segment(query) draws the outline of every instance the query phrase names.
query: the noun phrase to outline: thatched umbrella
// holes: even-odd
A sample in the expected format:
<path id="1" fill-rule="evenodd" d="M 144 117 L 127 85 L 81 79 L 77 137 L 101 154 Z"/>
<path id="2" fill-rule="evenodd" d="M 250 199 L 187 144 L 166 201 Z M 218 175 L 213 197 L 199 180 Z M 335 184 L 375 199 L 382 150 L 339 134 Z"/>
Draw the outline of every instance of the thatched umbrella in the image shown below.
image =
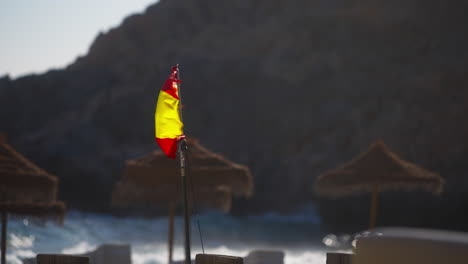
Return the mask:
<path id="1" fill-rule="evenodd" d="M 180 171 L 177 161 L 169 159 L 162 151 L 154 151 L 148 155 L 132 160 L 127 161 L 122 179 L 116 184 L 112 196 L 112 205 L 117 206 L 128 206 L 132 204 L 160 206 L 168 206 L 169 210 L 169 263 L 172 263 L 172 252 L 174 208 L 181 200 L 181 190 Z M 253 192 L 253 180 L 250 171 L 246 166 L 240 165 L 226 159 L 222 156 L 214 153 L 201 146 L 196 139 L 187 139 L 189 148 L 187 152 L 188 175 L 192 180 L 195 187 L 194 197 L 201 206 L 217 209 L 227 212 L 230 208 L 231 202 L 231 195 L 250 197 Z"/>
<path id="2" fill-rule="evenodd" d="M 35 165 L 8 145 L 3 135 L 0 135 L 0 210 L 2 217 L 2 247 L 1 264 L 5 263 L 6 251 L 7 216 L 10 214 L 22 216 L 29 216 L 41 218 L 52 218 L 60 222 L 63 220 L 65 208 L 63 203 L 56 201 L 57 185 L 57 178 L 49 174 Z"/>
<path id="3" fill-rule="evenodd" d="M 247 166 L 240 165 L 228 160 L 221 155 L 211 152 L 199 144 L 198 140 L 189 138 L 187 141 L 189 148 L 187 152 L 188 166 L 188 172 L 196 185 L 207 187 L 216 187 L 221 185 L 228 186 L 234 195 L 249 197 L 253 194 L 253 178 Z M 123 177 L 121 181 L 126 183 L 133 182 L 139 185 L 143 184 L 147 185 L 158 186 L 170 184 L 179 184 L 180 180 L 180 171 L 177 160 L 168 159 L 164 153 L 160 151 L 154 151 L 153 153 L 136 159 L 127 161 Z"/>
<path id="4" fill-rule="evenodd" d="M 412 163 L 403 160 L 394 153 L 389 150 L 381 140 L 372 144 L 369 149 L 346 164 L 321 175 L 316 179 L 315 188 L 317 194 L 330 197 L 338 197 L 357 193 L 368 192 L 372 193 L 370 213 L 369 228 L 371 229 L 375 227 L 376 223 L 378 201 L 377 196 L 378 192 L 390 190 L 412 190 L 419 189 L 438 194 L 442 191 L 444 180 L 437 174 L 424 169 Z"/>

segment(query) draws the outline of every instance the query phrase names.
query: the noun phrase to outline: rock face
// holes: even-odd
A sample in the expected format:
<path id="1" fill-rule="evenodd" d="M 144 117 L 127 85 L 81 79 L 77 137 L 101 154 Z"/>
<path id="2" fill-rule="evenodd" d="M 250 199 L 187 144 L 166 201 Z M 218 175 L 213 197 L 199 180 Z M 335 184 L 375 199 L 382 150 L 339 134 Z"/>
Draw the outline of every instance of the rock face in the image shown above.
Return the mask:
<path id="1" fill-rule="evenodd" d="M 468 37 L 466 33 L 468 1 L 406 0 L 332 0 L 293 0 L 289 1 L 269 0 L 162 0 L 148 8 L 144 14 L 130 16 L 118 27 L 98 36 L 86 56 L 79 58 L 65 69 L 11 80 L 7 77 L 0 79 L 0 120 L 13 145 L 31 159 L 61 178 L 61 195 L 73 208 L 108 209 L 111 187 L 120 176 L 125 159 L 133 158 L 153 150 L 153 112 L 157 92 L 174 64 L 180 63 L 183 82 L 184 117 L 187 134 L 200 138 L 201 143 L 235 161 L 250 166 L 255 176 L 256 194 L 250 202 L 238 201 L 234 205 L 239 213 L 254 213 L 266 210 L 287 210 L 314 200 L 313 183 L 317 175 L 346 161 L 365 149 L 372 141 L 381 138 L 403 158 L 440 173 L 448 181 L 443 197 L 423 200 L 419 194 L 407 195 L 412 202 L 395 204 L 405 195 L 395 194 L 384 197 L 383 206 L 407 212 L 408 224 L 439 226 L 468 230 L 468 166 L 468 124 L 465 117 L 468 109 Z M 343 214 L 367 218 L 368 199 L 342 201 L 317 200 L 319 209 L 327 224 Z M 390 223 L 401 214 L 381 212 Z"/>

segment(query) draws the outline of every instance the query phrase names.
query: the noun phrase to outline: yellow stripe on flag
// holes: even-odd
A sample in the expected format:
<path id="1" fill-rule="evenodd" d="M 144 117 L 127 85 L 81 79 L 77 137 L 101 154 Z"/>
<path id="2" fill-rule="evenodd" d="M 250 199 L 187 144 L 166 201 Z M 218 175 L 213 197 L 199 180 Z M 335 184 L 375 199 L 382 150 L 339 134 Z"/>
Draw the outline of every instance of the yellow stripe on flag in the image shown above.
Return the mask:
<path id="1" fill-rule="evenodd" d="M 160 91 L 155 112 L 155 137 L 161 139 L 169 138 L 173 139 L 183 135 L 183 124 L 181 121 L 179 113 L 179 100 L 175 98 L 171 95 L 164 91 Z"/>

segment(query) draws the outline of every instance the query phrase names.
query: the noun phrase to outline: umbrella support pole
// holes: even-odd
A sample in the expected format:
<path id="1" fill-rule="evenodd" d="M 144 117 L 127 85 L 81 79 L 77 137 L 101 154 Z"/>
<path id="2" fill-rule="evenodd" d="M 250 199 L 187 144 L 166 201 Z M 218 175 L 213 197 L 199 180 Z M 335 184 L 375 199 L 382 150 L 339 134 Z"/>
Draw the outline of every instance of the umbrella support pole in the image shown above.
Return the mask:
<path id="1" fill-rule="evenodd" d="M 191 264 L 191 257 L 190 246 L 191 242 L 190 237 L 190 220 L 188 198 L 187 190 L 186 169 L 186 156 L 187 144 L 184 138 L 178 141 L 178 147 L 180 167 L 181 179 L 183 195 L 184 220 L 185 245 L 185 264 Z"/>
<path id="2" fill-rule="evenodd" d="M 379 188 L 375 187 L 374 188 L 371 195 L 371 202 L 369 218 L 369 230 L 371 230 L 375 228 L 376 226 L 377 217 L 378 203 L 378 189 Z"/>
<path id="3" fill-rule="evenodd" d="M 174 233 L 174 220 L 175 208 L 174 204 L 170 204 L 169 207 L 169 215 L 168 220 L 169 224 L 168 231 L 168 264 L 172 264 L 173 257 L 173 253 Z"/>
<path id="4" fill-rule="evenodd" d="M 2 212 L 1 215 L 2 220 L 2 224 L 1 245 L 1 264 L 6 264 L 6 252 L 7 234 L 7 212 Z"/>

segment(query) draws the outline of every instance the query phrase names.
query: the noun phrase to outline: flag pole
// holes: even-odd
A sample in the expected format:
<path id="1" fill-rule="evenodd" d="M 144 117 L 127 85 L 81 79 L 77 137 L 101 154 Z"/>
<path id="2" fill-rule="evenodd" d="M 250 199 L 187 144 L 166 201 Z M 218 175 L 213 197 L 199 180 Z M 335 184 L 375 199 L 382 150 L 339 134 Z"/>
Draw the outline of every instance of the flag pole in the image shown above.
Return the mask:
<path id="1" fill-rule="evenodd" d="M 188 148 L 185 138 L 181 138 L 178 142 L 178 149 L 180 168 L 181 178 L 183 193 L 183 198 L 184 220 L 185 245 L 185 264 L 191 264 L 190 239 L 190 217 L 188 207 L 188 200 L 186 178 L 186 151 Z M 183 123 L 182 114 L 182 98 L 180 86 L 181 86 L 179 82 L 178 86 L 179 104 L 179 111 L 180 117 Z M 180 75 L 179 66 L 177 63 L 176 67 L 177 71 L 177 79 L 180 80 Z"/>

